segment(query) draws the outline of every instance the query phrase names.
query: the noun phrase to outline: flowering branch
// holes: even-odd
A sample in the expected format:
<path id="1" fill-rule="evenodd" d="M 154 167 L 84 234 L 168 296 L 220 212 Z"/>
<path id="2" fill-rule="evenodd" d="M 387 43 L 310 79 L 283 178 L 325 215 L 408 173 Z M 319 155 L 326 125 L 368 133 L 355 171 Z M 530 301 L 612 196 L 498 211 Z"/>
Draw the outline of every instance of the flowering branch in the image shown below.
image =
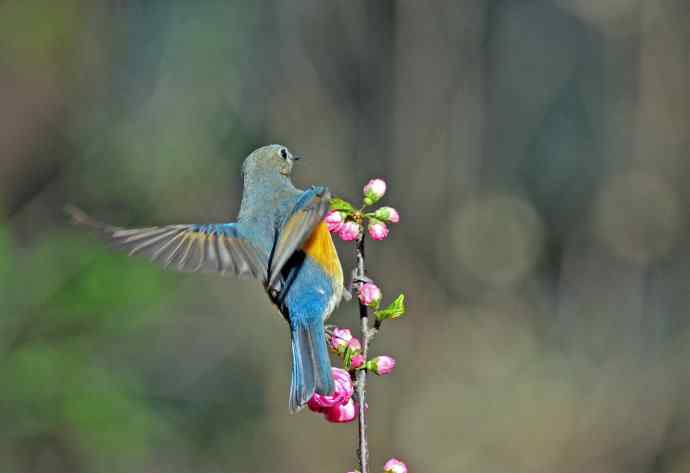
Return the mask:
<path id="1" fill-rule="evenodd" d="M 393 207 L 382 207 L 372 212 L 366 212 L 366 208 L 377 202 L 386 192 L 386 183 L 380 179 L 373 179 L 363 188 L 363 203 L 359 209 L 341 199 L 331 199 L 331 210 L 325 217 L 329 230 L 345 241 L 354 242 L 356 263 L 350 287 L 358 292 L 361 341 L 353 336 L 349 329 L 328 326 L 326 330 L 330 349 L 343 358 L 344 369 L 332 368 L 336 389 L 333 395 L 327 396 L 316 394 L 308 403 L 310 410 L 324 414 L 328 421 L 345 423 L 358 419 L 358 432 L 357 453 L 359 470 L 349 473 L 369 473 L 369 446 L 367 436 L 367 372 L 379 375 L 387 375 L 395 368 L 395 359 L 388 356 L 379 356 L 368 360 L 370 344 L 379 331 L 384 320 L 400 318 L 405 312 L 403 293 L 385 308 L 381 308 L 382 293 L 378 286 L 367 277 L 365 265 L 365 237 L 364 226 L 366 221 L 369 236 L 374 240 L 385 240 L 389 234 L 388 223 L 398 223 L 400 216 Z M 407 473 L 407 466 L 393 457 L 384 464 L 384 473 Z M 374 322 L 370 324 L 370 308 L 373 312 Z"/>
<path id="2" fill-rule="evenodd" d="M 366 391 L 367 369 L 359 369 L 356 374 L 357 398 L 359 405 L 364 407 L 359 409 L 358 424 L 358 455 L 360 472 L 364 473 L 368 473 L 368 463 L 369 453 L 368 449 L 366 408 L 367 404 L 366 399 Z M 367 360 L 369 344 L 378 329 L 369 330 L 368 313 L 368 306 L 360 299 L 359 304 L 360 326 L 360 331 L 363 343 L 362 346 L 362 355 L 364 360 Z M 356 246 L 356 271 L 355 276 L 360 282 L 366 277 L 365 268 L 365 254 L 364 233 L 361 231 Z"/>

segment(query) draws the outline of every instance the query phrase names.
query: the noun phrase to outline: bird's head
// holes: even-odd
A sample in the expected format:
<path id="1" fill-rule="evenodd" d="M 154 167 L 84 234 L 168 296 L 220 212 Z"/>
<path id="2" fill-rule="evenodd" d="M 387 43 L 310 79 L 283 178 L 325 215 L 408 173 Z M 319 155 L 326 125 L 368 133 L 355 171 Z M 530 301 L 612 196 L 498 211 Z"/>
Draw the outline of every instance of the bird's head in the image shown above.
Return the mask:
<path id="1" fill-rule="evenodd" d="M 284 146 L 275 144 L 262 147 L 252 152 L 245 160 L 242 169 L 243 175 L 247 178 L 251 179 L 255 177 L 270 178 L 280 178 L 281 176 L 288 179 L 291 174 L 294 162 L 301 158 L 295 156 Z"/>

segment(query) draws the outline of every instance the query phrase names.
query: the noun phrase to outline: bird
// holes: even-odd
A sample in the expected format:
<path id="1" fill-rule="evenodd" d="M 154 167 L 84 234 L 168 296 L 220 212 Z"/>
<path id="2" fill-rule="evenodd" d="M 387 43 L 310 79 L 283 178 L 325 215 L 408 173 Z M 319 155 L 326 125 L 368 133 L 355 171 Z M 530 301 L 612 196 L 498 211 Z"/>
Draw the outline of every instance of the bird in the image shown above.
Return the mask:
<path id="1" fill-rule="evenodd" d="M 349 291 L 344 287 L 342 266 L 328 228 L 323 219 L 329 208 L 331 194 L 326 186 L 312 186 L 305 190 L 296 189 L 291 179 L 293 166 L 301 157 L 293 155 L 284 145 L 273 144 L 256 149 L 244 161 L 242 166 L 243 190 L 239 213 L 235 222 L 211 224 L 183 224 L 133 228 L 124 228 L 101 223 L 74 206 L 66 206 L 66 211 L 74 223 L 95 232 L 113 248 L 126 251 L 131 255 L 144 256 L 166 268 L 186 272 L 208 272 L 260 280 L 269 298 L 289 324 L 291 339 L 291 381 L 289 397 L 290 412 L 300 411 L 315 393 L 330 395 L 334 389 L 324 323 L 344 298 L 349 299 Z"/>

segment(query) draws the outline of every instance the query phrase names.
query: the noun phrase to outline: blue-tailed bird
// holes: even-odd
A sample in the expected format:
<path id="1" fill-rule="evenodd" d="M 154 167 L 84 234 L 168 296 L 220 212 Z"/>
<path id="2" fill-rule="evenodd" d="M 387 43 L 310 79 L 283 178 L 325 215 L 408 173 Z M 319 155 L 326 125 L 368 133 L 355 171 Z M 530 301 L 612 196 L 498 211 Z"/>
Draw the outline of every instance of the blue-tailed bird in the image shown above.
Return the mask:
<path id="1" fill-rule="evenodd" d="M 347 293 L 343 286 L 343 272 L 334 244 L 323 218 L 329 207 L 330 194 L 326 187 L 314 186 L 306 190 L 296 189 L 290 178 L 294 162 L 298 159 L 283 145 L 269 145 L 256 150 L 247 157 L 242 167 L 244 186 L 240 211 L 236 222 L 215 224 L 186 224 L 130 229 L 98 223 L 76 208 L 67 208 L 74 222 L 91 228 L 116 248 L 128 251 L 130 255 L 142 255 L 169 268 L 181 271 L 208 271 L 226 275 L 260 279 L 271 300 L 289 323 L 292 349 L 292 372 L 289 406 L 292 411 L 301 409 L 314 393 L 330 394 L 334 389 L 324 331 L 324 322 Z"/>

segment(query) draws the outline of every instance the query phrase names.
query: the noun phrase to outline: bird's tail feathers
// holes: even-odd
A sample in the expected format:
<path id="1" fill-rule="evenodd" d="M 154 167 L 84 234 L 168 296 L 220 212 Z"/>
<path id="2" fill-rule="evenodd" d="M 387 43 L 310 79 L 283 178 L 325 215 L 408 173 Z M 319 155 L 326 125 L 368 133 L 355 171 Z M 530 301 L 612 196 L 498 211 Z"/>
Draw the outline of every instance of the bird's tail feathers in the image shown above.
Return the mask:
<path id="1" fill-rule="evenodd" d="M 289 403 L 290 410 L 294 412 L 299 410 L 305 405 L 315 392 L 322 394 L 331 394 L 334 390 L 330 361 L 328 353 L 322 319 L 314 321 L 291 321 L 292 341 L 292 376 Z"/>

